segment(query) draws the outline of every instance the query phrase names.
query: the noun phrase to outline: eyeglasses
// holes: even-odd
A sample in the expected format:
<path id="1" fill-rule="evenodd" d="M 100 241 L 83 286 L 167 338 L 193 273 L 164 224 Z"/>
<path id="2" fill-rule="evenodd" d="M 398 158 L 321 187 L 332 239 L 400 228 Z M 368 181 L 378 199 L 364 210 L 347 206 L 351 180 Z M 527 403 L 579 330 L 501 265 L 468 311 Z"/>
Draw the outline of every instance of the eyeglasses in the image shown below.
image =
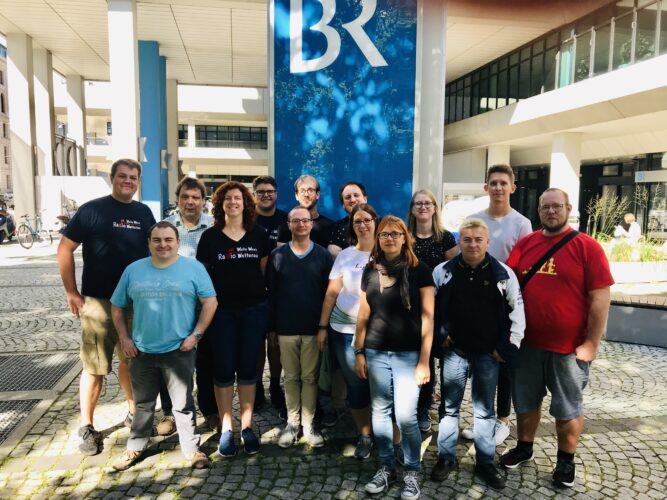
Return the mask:
<path id="1" fill-rule="evenodd" d="M 540 206 L 539 209 L 540 212 L 550 212 L 548 211 L 552 210 L 555 212 L 559 212 L 564 208 L 565 204 L 560 203 L 562 204 L 554 204 L 548 205 L 550 204 Z"/>
<path id="2" fill-rule="evenodd" d="M 413 203 L 413 206 L 420 208 L 424 207 L 425 208 L 431 208 L 434 204 L 430 201 L 426 201 L 422 202 L 417 202 Z"/>
<path id="3" fill-rule="evenodd" d="M 378 235 L 379 239 L 384 240 L 390 238 L 393 240 L 395 240 L 403 236 L 402 232 L 393 231 L 391 232 L 380 232 Z"/>
<path id="4" fill-rule="evenodd" d="M 312 195 L 316 193 L 317 191 L 316 189 L 312 188 L 302 188 L 298 190 L 298 194 L 303 195 Z"/>
<path id="5" fill-rule="evenodd" d="M 365 225 L 367 226 L 371 225 L 374 221 L 374 219 L 370 218 L 365 218 L 363 219 L 354 220 L 352 225 L 357 226 Z"/>
<path id="6" fill-rule="evenodd" d="M 312 222 L 312 219 L 310 218 L 301 218 L 303 219 L 293 218 L 295 219 L 291 219 L 289 222 L 296 225 L 303 223 L 303 224 L 307 224 Z"/>
<path id="7" fill-rule="evenodd" d="M 277 191 L 278 190 L 272 189 L 274 190 L 259 190 L 255 191 L 255 195 L 256 195 L 261 198 L 267 196 L 267 197 L 271 197 L 275 195 Z"/>

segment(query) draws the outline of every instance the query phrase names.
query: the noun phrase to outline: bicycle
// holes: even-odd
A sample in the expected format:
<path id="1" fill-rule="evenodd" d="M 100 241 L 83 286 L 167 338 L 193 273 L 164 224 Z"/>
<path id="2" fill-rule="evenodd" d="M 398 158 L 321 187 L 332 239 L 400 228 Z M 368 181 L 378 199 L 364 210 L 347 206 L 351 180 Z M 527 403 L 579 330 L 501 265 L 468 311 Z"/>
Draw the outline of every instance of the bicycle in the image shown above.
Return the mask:
<path id="1" fill-rule="evenodd" d="M 34 227 L 30 224 L 31 218 L 26 214 L 21 217 L 24 221 L 19 226 L 16 231 L 18 243 L 25 249 L 30 249 L 35 241 L 40 242 L 47 242 L 50 246 L 53 242 L 53 237 L 50 231 L 43 228 L 40 212 L 32 219 L 34 222 Z"/>

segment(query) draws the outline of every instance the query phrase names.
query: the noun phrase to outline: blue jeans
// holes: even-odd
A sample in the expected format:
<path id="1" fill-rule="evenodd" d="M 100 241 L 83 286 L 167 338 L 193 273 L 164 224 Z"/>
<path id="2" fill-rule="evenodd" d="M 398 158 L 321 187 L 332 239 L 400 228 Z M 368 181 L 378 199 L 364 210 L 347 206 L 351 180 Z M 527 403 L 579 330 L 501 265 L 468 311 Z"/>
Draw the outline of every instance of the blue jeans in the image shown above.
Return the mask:
<path id="1" fill-rule="evenodd" d="M 439 425 L 438 443 L 439 457 L 454 461 L 456 457 L 456 447 L 459 430 L 459 415 L 468 375 L 472 374 L 472 396 L 474 420 L 474 441 L 477 464 L 487 464 L 493 462 L 496 447 L 495 440 L 495 432 L 496 416 L 494 406 L 494 402 L 498 377 L 499 365 L 490 354 L 479 355 L 466 358 L 460 356 L 450 348 L 446 348 L 443 353 L 442 376 L 442 390 L 444 405 L 444 414 Z"/>
<path id="2" fill-rule="evenodd" d="M 417 421 L 417 405 L 420 387 L 417 383 L 415 373 L 420 353 L 416 351 L 402 352 L 382 351 L 365 348 L 371 399 L 373 430 L 381 464 L 391 469 L 395 469 L 393 441 L 392 413 L 401 432 L 401 442 L 405 457 L 405 469 L 409 471 L 420 471 L 421 435 Z"/>
<path id="3" fill-rule="evenodd" d="M 329 341 L 342 373 L 347 387 L 347 401 L 349 408 L 355 410 L 367 408 L 370 403 L 369 381 L 359 378 L 354 369 L 355 359 L 354 348 L 352 344 L 353 335 L 341 333 L 329 327 Z"/>
<path id="4" fill-rule="evenodd" d="M 228 387 L 233 386 L 236 378 L 239 385 L 256 385 L 256 368 L 258 353 L 267 331 L 269 320 L 269 310 L 268 301 L 256 305 L 244 307 L 227 307 L 219 305 L 205 336 L 210 335 L 214 352 L 213 380 L 216 387 Z"/>

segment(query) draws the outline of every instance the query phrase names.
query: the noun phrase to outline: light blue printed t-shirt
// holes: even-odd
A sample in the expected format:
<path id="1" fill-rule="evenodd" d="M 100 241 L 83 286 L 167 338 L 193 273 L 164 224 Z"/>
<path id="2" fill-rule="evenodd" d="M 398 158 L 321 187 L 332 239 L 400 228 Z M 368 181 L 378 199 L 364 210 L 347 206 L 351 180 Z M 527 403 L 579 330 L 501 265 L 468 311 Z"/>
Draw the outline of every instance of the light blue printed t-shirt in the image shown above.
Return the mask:
<path id="1" fill-rule="evenodd" d="M 191 334 L 196 323 L 195 309 L 199 298 L 208 298 L 216 295 L 211 279 L 201 263 L 189 258 L 181 257 L 173 264 L 166 268 L 161 269 L 154 266 L 149 257 L 134 262 L 126 268 L 111 298 L 111 304 L 123 308 L 133 304 L 133 319 L 132 338 L 138 350 L 145 353 L 165 353 L 178 349 L 183 340 Z"/>

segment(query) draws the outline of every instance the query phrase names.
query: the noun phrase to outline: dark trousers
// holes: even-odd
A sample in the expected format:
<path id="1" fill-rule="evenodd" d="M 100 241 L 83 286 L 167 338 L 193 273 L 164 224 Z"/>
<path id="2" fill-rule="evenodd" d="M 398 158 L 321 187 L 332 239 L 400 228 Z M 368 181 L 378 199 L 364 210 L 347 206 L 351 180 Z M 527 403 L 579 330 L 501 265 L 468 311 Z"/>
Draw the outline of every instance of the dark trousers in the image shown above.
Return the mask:
<path id="1" fill-rule="evenodd" d="M 435 360 L 432 351 L 429 359 L 429 363 L 430 377 L 429 382 L 421 386 L 419 395 L 418 406 L 418 410 L 426 409 L 430 408 L 433 402 L 433 394 L 435 385 L 436 375 L 435 364 Z"/>
<path id="2" fill-rule="evenodd" d="M 218 413 L 214 391 L 213 376 L 213 366 L 214 362 L 213 349 L 211 345 L 212 341 L 210 335 L 204 335 L 198 345 L 196 359 L 197 403 L 200 411 L 203 416 L 213 415 Z M 162 409 L 165 416 L 172 416 L 172 402 L 170 397 L 164 380 L 162 380 L 160 386 L 160 397 Z"/>
<path id="3" fill-rule="evenodd" d="M 508 417 L 511 411 L 512 398 L 511 391 L 511 371 L 507 363 L 500 363 L 499 367 L 496 408 L 497 417 L 501 418 Z"/>

